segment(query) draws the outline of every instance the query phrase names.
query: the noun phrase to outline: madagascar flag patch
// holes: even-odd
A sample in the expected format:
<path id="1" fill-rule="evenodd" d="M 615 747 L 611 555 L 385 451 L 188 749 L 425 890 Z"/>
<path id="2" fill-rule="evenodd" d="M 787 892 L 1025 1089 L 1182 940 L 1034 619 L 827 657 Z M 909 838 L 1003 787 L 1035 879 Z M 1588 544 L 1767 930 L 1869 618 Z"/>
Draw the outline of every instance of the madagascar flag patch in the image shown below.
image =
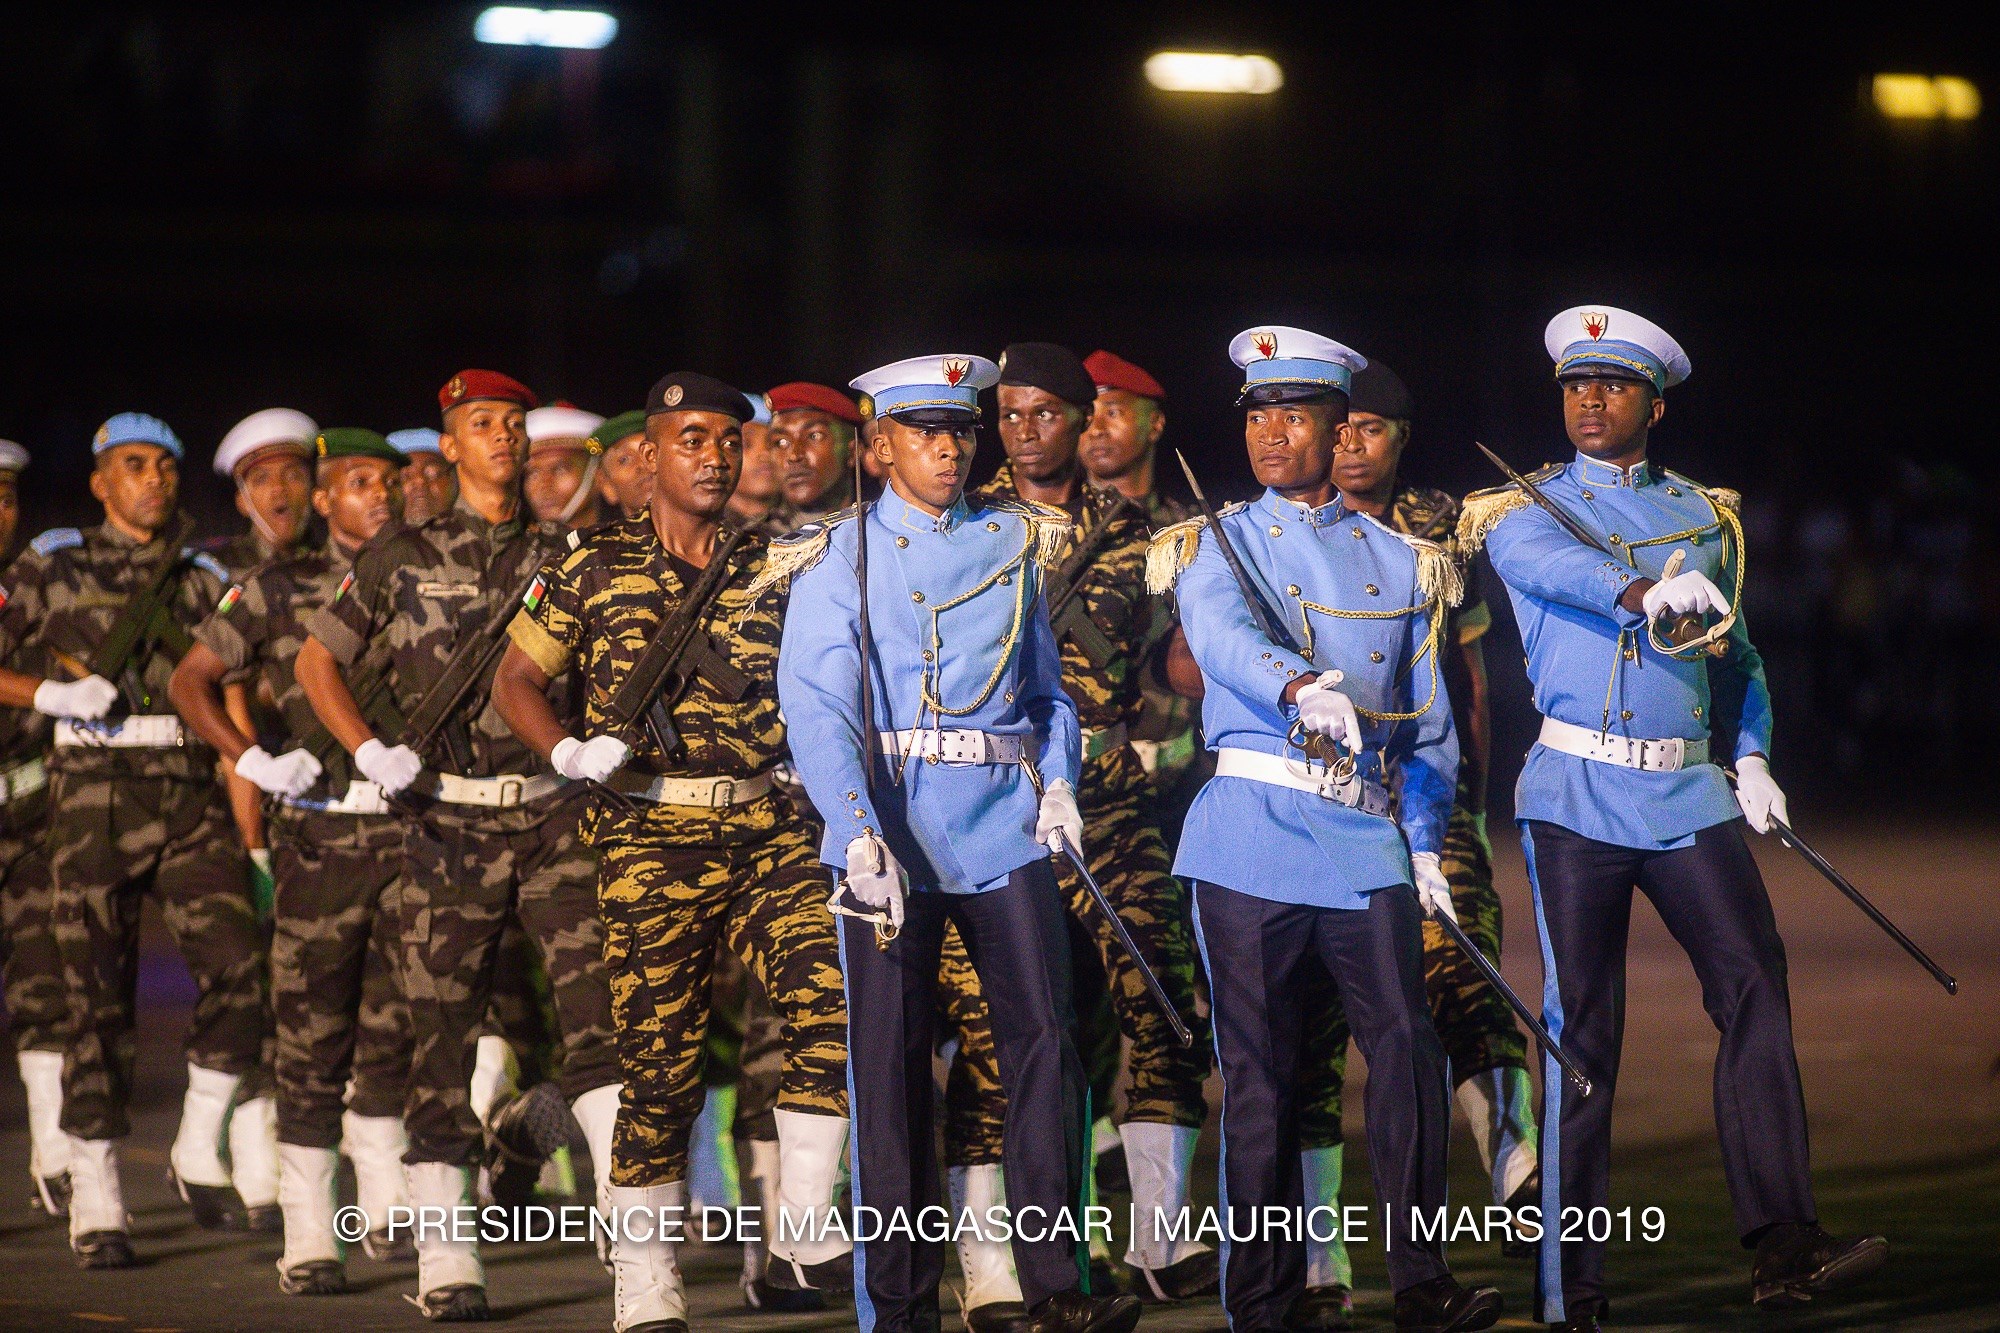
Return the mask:
<path id="1" fill-rule="evenodd" d="M 355 572 L 351 568 L 344 576 L 337 588 L 332 600 L 337 603 L 349 592 L 355 581 Z"/>
<path id="2" fill-rule="evenodd" d="M 4 586 L 0 586 L 0 610 L 4 610 L 10 599 L 10 595 L 8 591 Z"/>
<path id="3" fill-rule="evenodd" d="M 546 591 L 545 580 L 539 574 L 533 581 L 527 590 L 523 598 L 523 604 L 526 610 L 532 613 L 537 609 L 544 597 Z"/>
<path id="4" fill-rule="evenodd" d="M 225 616 L 231 612 L 238 603 L 244 590 L 241 584 L 232 584 L 226 591 L 216 607 L 216 614 Z"/>

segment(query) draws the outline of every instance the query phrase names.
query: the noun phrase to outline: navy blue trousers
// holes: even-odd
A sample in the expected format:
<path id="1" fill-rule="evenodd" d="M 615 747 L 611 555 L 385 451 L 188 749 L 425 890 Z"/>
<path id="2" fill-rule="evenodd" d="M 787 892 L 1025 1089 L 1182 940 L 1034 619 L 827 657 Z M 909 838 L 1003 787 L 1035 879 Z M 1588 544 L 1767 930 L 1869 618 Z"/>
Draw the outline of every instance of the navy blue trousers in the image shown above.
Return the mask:
<path id="1" fill-rule="evenodd" d="M 1603 1300 L 1606 1242 L 1589 1240 L 1591 1210 L 1612 1207 L 1609 1179 L 1612 1113 L 1624 1026 L 1627 941 L 1634 886 L 1644 892 L 1691 961 L 1702 989 L 1704 1007 L 1721 1036 L 1714 1068 L 1714 1113 L 1738 1230 L 1746 1245 L 1771 1224 L 1817 1220 L 1810 1180 L 1806 1111 L 1793 1043 L 1785 953 L 1765 887 L 1737 820 L 1700 830 L 1689 848 L 1655 852 L 1600 842 L 1549 822 L 1523 821 L 1523 843 L 1535 897 L 1545 963 L 1544 1021 L 1595 1085 L 1591 1097 L 1578 1097 L 1546 1058 L 1542 1152 L 1544 1238 L 1538 1284 L 1544 1319 L 1561 1320 L 1570 1304 Z M 1560 1240 L 1572 1209 L 1575 1240 Z M 1638 1214 L 1646 1200 L 1625 1200 Z"/>
<path id="2" fill-rule="evenodd" d="M 1432 1215 L 1446 1203 L 1446 1158 L 1450 1121 L 1446 1057 L 1433 1028 L 1423 980 L 1421 910 L 1408 885 L 1376 891 L 1360 911 L 1282 904 L 1198 880 L 1195 885 L 1196 924 L 1210 983 L 1217 1060 L 1224 1081 L 1222 1191 L 1228 1237 L 1224 1245 L 1223 1299 L 1233 1333 L 1263 1333 L 1285 1327 L 1285 1316 L 1306 1285 L 1306 1247 L 1300 1234 L 1289 1238 L 1263 1222 L 1262 1208 L 1277 1206 L 1296 1214 L 1304 1205 L 1297 1095 L 1303 1020 L 1301 972 L 1309 956 L 1318 958 L 1337 984 L 1356 1042 L 1367 1062 L 1366 1133 L 1378 1200 L 1391 1210 L 1385 1233 L 1381 1211 L 1373 1215 L 1370 1240 L 1386 1244 L 1390 1281 L 1398 1291 L 1448 1272 L 1438 1241 L 1417 1239 L 1410 1222 L 1413 1207 Z M 1313 1223 L 1323 1236 L 1330 1219 Z"/>
<path id="3" fill-rule="evenodd" d="M 847 1005 L 856 1206 L 890 1217 L 900 1208 L 914 1221 L 921 1210 L 945 1208 L 934 1126 L 935 994 L 946 922 L 956 922 L 988 1005 L 1006 1103 L 1002 1152 L 1008 1212 L 1022 1230 L 1052 1231 L 1064 1213 L 1080 1229 L 1085 1079 L 1072 1039 L 1071 967 L 1067 912 L 1049 861 L 1039 860 L 1014 872 L 1005 887 L 977 894 L 911 893 L 899 938 L 881 951 L 869 924 L 838 916 Z M 856 1246 L 857 1313 L 863 1333 L 934 1333 L 939 1324 L 938 1289 L 944 1271 L 945 1243 L 895 1235 Z M 1074 1236 L 1054 1235 L 1031 1241 L 1016 1233 L 1011 1245 L 1023 1298 L 1029 1307 L 1082 1283 Z"/>

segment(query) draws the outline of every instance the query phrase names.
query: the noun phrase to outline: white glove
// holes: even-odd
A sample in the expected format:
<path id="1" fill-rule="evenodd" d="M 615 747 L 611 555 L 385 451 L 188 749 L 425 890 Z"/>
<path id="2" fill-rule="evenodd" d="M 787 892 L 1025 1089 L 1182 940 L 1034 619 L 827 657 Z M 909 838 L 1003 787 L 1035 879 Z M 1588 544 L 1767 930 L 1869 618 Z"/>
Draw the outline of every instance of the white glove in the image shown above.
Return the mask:
<path id="1" fill-rule="evenodd" d="M 387 747 L 377 738 L 370 738 L 354 752 L 355 765 L 367 779 L 380 786 L 385 795 L 395 795 L 409 786 L 422 770 L 422 762 L 418 755 L 407 746 Z"/>
<path id="2" fill-rule="evenodd" d="M 34 710 L 49 716 L 87 721 L 99 720 L 108 713 L 118 697 L 117 687 L 103 677 L 93 674 L 74 682 L 44 681 L 36 688 L 33 698 Z"/>
<path id="3" fill-rule="evenodd" d="M 1785 795 L 1772 778 L 1767 759 L 1760 755 L 1752 755 L 1737 761 L 1736 800 L 1750 826 L 1759 833 L 1768 833 L 1774 828 L 1774 821 L 1790 824 Z"/>
<path id="4" fill-rule="evenodd" d="M 1719 588 L 1701 571 L 1677 572 L 1686 552 L 1677 549 L 1669 559 L 1666 576 L 1646 590 L 1641 604 L 1649 619 L 1658 619 L 1665 615 L 1680 615 L 1711 610 L 1720 615 L 1727 615 L 1729 604 Z"/>
<path id="5" fill-rule="evenodd" d="M 1412 852 L 1411 858 L 1417 896 L 1427 915 L 1449 917 L 1455 924 L 1457 919 L 1449 884 L 1441 868 L 1440 854 L 1429 852 Z"/>
<path id="6" fill-rule="evenodd" d="M 550 758 L 553 768 L 561 775 L 572 780 L 603 782 L 627 763 L 631 747 L 611 735 L 601 735 L 584 741 L 567 736 L 553 747 Z"/>
<path id="7" fill-rule="evenodd" d="M 253 746 L 241 754 L 235 762 L 236 774 L 267 793 L 285 797 L 296 797 L 308 790 L 321 774 L 321 766 L 311 753 L 304 750 L 292 750 L 274 758 L 260 746 Z"/>
<path id="8" fill-rule="evenodd" d="M 1323 681 L 1325 677 L 1317 677 L 1299 690 L 1295 698 L 1299 719 L 1307 731 L 1334 741 L 1357 755 L 1363 746 L 1361 721 L 1351 698 Z"/>
<path id="9" fill-rule="evenodd" d="M 881 839 L 871 832 L 852 839 L 846 849 L 846 887 L 851 896 L 864 905 L 887 913 L 892 924 L 899 929 L 904 922 L 904 900 L 907 890 L 905 874 L 893 853 Z"/>
<path id="10" fill-rule="evenodd" d="M 1072 786 L 1065 780 L 1057 780 L 1048 784 L 1040 800 L 1035 836 L 1037 841 L 1058 852 L 1055 837 L 1060 834 L 1064 843 L 1081 858 L 1083 854 L 1083 823 Z"/>

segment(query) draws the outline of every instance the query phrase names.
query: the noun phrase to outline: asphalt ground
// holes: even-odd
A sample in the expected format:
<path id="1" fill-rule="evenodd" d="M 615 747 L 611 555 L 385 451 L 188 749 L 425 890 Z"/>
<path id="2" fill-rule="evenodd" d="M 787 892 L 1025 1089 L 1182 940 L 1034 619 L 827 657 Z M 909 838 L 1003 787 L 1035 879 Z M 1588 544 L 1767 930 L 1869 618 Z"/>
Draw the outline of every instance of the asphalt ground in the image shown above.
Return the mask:
<path id="1" fill-rule="evenodd" d="M 1811 1115 L 1821 1216 L 1835 1231 L 1880 1231 L 1892 1240 L 1890 1267 L 1850 1293 L 1777 1316 L 1756 1311 L 1748 1299 L 1748 1256 L 1736 1244 L 1711 1124 L 1710 1073 L 1715 1041 L 1684 958 L 1647 907 L 1635 912 L 1629 972 L 1629 1020 L 1618 1100 L 1614 1205 L 1665 1210 L 1664 1238 L 1614 1245 L 1609 1270 L 1616 1327 L 1656 1330 L 2000 1329 L 2000 857 L 2000 829 L 1968 824 L 1916 824 L 1885 818 L 1802 830 L 1962 981 L 1960 996 L 1951 999 L 1801 861 L 1766 839 L 1757 848 L 1789 944 L 1795 1026 Z M 164 1181 L 184 1075 L 177 1048 L 191 993 L 183 969 L 155 929 L 142 978 L 142 1056 L 124 1179 L 142 1268 L 86 1274 L 72 1264 L 61 1229 L 28 1206 L 24 1114 L 17 1082 L 0 1077 L 0 1328 L 130 1330 L 415 1329 L 414 1266 L 349 1259 L 353 1293 L 339 1298 L 286 1298 L 276 1289 L 276 1240 L 198 1231 Z M 610 1328 L 609 1281 L 586 1245 L 541 1242 L 487 1247 L 488 1290 L 497 1316 L 514 1328 Z M 744 1312 L 736 1288 L 737 1250 L 725 1244 L 684 1247 L 694 1327 L 725 1331 L 851 1328 L 851 1309 L 805 1317 Z M 1497 850 L 1507 916 L 1504 971 L 1524 995 L 1539 994 L 1540 966 L 1518 847 L 1505 837 Z M 1502 1259 L 1495 1246 L 1466 1240 L 1449 1248 L 1460 1277 L 1499 1285 L 1509 1305 L 1501 1327 L 1533 1327 L 1528 1264 Z M 1357 1310 L 1368 1327 L 1392 1325 L 1380 1251 L 1356 1248 Z M 1149 1309 L 1141 1328 L 1184 1333 L 1223 1327 L 1219 1305 L 1207 1301 Z M 1453 1146 L 1453 1204 L 1486 1201 L 1470 1139 L 1461 1127 Z M 1372 1203 L 1361 1140 L 1359 1077 L 1350 1094 L 1349 1202 Z M 1213 1202 L 1214 1125 L 1197 1168 L 1197 1204 Z"/>

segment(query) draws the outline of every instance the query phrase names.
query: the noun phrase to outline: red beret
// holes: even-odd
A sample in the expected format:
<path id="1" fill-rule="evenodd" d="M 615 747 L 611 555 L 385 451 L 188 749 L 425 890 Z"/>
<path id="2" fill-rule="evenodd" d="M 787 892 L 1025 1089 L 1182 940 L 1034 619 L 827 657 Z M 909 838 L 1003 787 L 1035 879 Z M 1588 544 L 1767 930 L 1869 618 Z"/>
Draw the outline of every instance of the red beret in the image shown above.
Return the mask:
<path id="1" fill-rule="evenodd" d="M 858 428 L 862 419 L 858 406 L 853 399 L 831 387 L 809 382 L 790 382 L 769 390 L 766 396 L 772 416 L 786 411 L 806 409 L 818 410 Z"/>
<path id="2" fill-rule="evenodd" d="M 439 391 L 440 409 L 445 412 L 467 401 L 492 400 L 511 402 L 530 410 L 540 405 L 535 394 L 520 382 L 498 372 L 476 369 L 466 369 L 453 376 Z"/>
<path id="3" fill-rule="evenodd" d="M 1108 351 L 1099 350 L 1086 357 L 1083 364 L 1100 391 L 1107 389 L 1119 389 L 1164 402 L 1165 390 L 1154 377 L 1142 368 Z"/>

